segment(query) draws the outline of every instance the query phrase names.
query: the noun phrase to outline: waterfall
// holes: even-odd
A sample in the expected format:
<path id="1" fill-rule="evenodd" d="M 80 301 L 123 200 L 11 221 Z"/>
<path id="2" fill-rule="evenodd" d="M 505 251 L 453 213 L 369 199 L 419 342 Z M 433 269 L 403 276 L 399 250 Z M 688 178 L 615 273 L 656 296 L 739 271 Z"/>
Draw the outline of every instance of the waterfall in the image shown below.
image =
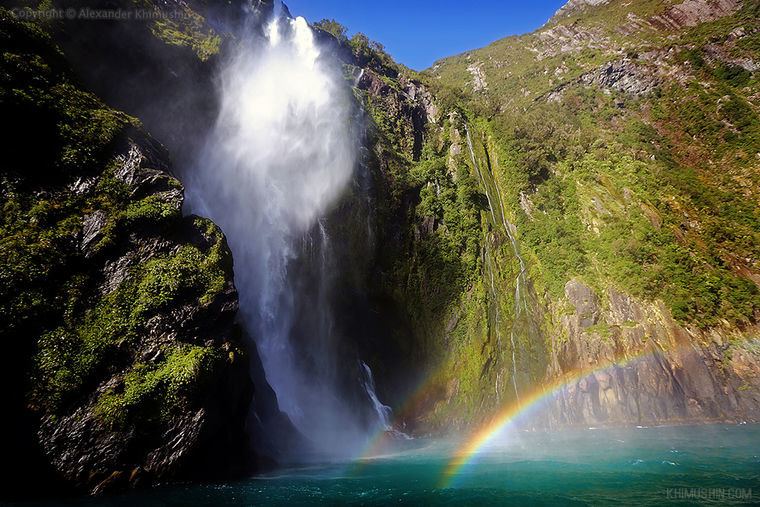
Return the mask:
<path id="1" fill-rule="evenodd" d="M 391 429 L 390 425 L 391 409 L 389 406 L 383 404 L 378 398 L 375 391 L 375 385 L 373 376 L 371 370 L 367 364 L 362 361 L 360 361 L 363 377 L 362 381 L 366 391 L 371 400 L 376 413 L 378 417 L 378 421 L 382 423 L 382 427 L 387 430 Z"/>
<path id="2" fill-rule="evenodd" d="M 520 271 L 516 279 L 514 317 L 513 325 L 510 330 L 510 337 L 513 373 L 512 379 L 516 399 L 519 403 L 519 392 L 517 384 L 517 372 L 515 330 L 519 321 L 523 318 L 529 318 L 527 304 L 527 299 L 525 279 L 525 263 L 519 251 L 516 239 L 512 231 L 513 226 L 506 218 L 502 198 L 497 184 L 494 179 L 493 184 L 496 190 L 498 203 L 501 216 L 501 223 L 509 239 L 515 256 L 519 261 Z M 466 124 L 466 138 L 472 163 L 479 175 L 485 192 L 494 225 L 498 225 L 490 193 L 482 169 L 476 159 L 473 148 L 469 128 Z M 496 312 L 497 337 L 500 342 L 498 326 L 498 303 L 496 297 L 493 279 L 493 268 L 489 252 L 488 257 L 492 296 L 495 300 Z"/>
<path id="3" fill-rule="evenodd" d="M 387 424 L 387 414 L 381 409 L 377 415 L 379 421 L 368 424 L 361 409 L 343 394 L 365 388 L 375 411 L 381 405 L 374 392 L 374 379 L 356 386 L 345 388 L 347 361 L 341 361 L 333 335 L 333 321 L 329 305 L 331 282 L 336 275 L 330 240 L 323 219 L 346 188 L 356 165 L 359 139 L 355 132 L 355 102 L 338 68 L 321 55 L 309 26 L 303 18 L 291 19 L 279 5 L 263 37 L 255 31 L 243 35 L 222 70 L 220 82 L 220 110 L 212 132 L 196 164 L 185 178 L 189 210 L 216 221 L 225 233 L 234 258 L 235 281 L 239 292 L 241 323 L 255 342 L 268 383 L 276 394 L 279 405 L 302 434 L 323 454 L 347 455 L 364 442 L 372 426 Z"/>

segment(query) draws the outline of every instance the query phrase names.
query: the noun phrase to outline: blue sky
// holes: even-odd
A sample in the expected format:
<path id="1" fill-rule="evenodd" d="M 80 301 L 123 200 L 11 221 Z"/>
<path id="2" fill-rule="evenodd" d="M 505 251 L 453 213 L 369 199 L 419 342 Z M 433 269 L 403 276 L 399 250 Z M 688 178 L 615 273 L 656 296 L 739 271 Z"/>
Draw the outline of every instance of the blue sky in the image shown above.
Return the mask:
<path id="1" fill-rule="evenodd" d="M 480 47 L 505 36 L 530 32 L 544 24 L 567 0 L 473 0 L 469 2 L 456 0 L 283 0 L 294 16 L 302 16 L 311 22 L 332 18 L 348 27 L 349 36 L 358 31 L 383 44 L 394 59 L 417 71 L 431 66 L 435 60 Z"/>

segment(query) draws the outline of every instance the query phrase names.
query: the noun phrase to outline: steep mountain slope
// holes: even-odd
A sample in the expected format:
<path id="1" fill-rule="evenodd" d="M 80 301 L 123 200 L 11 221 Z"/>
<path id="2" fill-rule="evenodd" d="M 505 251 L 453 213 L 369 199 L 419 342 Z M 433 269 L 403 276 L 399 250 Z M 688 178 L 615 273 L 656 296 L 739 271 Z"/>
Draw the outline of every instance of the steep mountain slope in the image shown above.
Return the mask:
<path id="1" fill-rule="evenodd" d="M 367 142 L 374 179 L 376 254 L 366 282 L 376 310 L 390 323 L 383 337 L 366 343 L 384 400 L 392 400 L 401 426 L 423 432 L 470 427 L 540 391 L 556 389 L 552 409 L 533 425 L 759 420 L 757 320 L 760 315 L 757 188 L 760 157 L 758 110 L 758 2 L 617 2 L 571 3 L 536 33 L 500 40 L 485 48 L 448 58 L 419 75 L 393 63 L 379 45 L 356 36 L 348 42 L 339 24 L 321 23 L 353 57 L 363 100 L 373 127 Z"/>
<path id="2" fill-rule="evenodd" d="M 463 286 L 448 278 L 423 280 L 424 284 L 455 289 L 440 310 L 412 318 L 431 335 L 414 341 L 419 346 L 433 342 L 439 363 L 416 414 L 425 428 L 469 424 L 519 401 L 520 394 L 559 384 L 561 379 L 608 366 L 608 370 L 573 384 L 558 395 L 551 421 L 576 424 L 665 422 L 708 420 L 757 420 L 759 415 L 757 324 L 760 308 L 758 251 L 760 226 L 757 191 L 760 166 L 760 122 L 758 118 L 758 3 L 753 1 L 613 2 L 571 3 L 536 33 L 499 40 L 488 47 L 439 61 L 421 76 L 451 124 L 428 125 L 427 136 L 448 151 L 447 172 L 428 175 L 425 188 L 435 188 L 434 203 L 443 201 L 442 182 L 461 192 L 468 191 L 458 169 L 465 163 L 487 199 L 471 234 L 480 247 L 456 250 L 460 262 L 478 255 Z M 417 224 L 431 223 L 430 233 L 449 237 L 462 220 L 425 203 L 422 191 Z M 526 270 L 528 288 L 520 288 Z M 436 308 L 423 296 L 424 308 Z"/>

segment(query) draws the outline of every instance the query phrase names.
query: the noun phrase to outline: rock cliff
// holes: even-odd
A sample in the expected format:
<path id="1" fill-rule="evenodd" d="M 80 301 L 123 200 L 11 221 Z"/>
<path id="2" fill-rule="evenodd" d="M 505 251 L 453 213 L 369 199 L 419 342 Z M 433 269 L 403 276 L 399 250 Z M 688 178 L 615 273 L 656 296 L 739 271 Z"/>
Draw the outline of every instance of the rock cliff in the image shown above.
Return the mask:
<path id="1" fill-rule="evenodd" d="M 726 326 L 706 330 L 678 325 L 664 304 L 639 301 L 610 286 L 602 299 L 579 280 L 570 280 L 565 287 L 565 295 L 570 307 L 552 312 L 557 320 L 552 336 L 552 356 L 546 378 L 561 378 L 567 372 L 588 370 L 590 364 L 602 369 L 559 391 L 552 401 L 547 416 L 551 426 L 571 425 L 594 426 L 614 424 L 656 425 L 666 423 L 743 422 L 760 420 L 760 400 L 756 386 L 760 380 L 758 348 L 755 339 L 759 332 L 755 325 L 739 330 Z M 636 358 L 621 364 L 621 358 Z"/>
<path id="2" fill-rule="evenodd" d="M 399 319 L 406 327 L 394 354 L 418 358 L 412 389 L 386 393 L 398 402 L 400 426 L 423 433 L 471 427 L 538 389 L 556 390 L 542 416 L 525 424 L 546 425 L 660 424 L 759 420 L 757 240 L 757 98 L 757 2 L 717 2 L 696 0 L 678 3 L 569 2 L 545 27 L 532 34 L 497 41 L 487 47 L 444 59 L 420 74 L 398 67 L 398 75 L 414 77 L 431 95 L 437 111 L 423 123 L 408 122 L 415 131 L 387 126 L 396 112 L 371 110 L 379 139 L 373 147 L 387 171 L 377 177 L 393 192 L 377 201 L 381 211 L 395 210 L 395 221 L 378 224 L 378 236 L 385 238 L 379 278 L 388 285 L 382 300 L 403 301 Z M 387 74 L 382 80 L 362 76 L 374 96 L 393 97 L 403 79 Z M 408 373 L 410 366 L 400 361 L 398 371 L 387 372 L 390 378 Z M 422 149 L 404 152 L 396 147 L 422 145 Z M 520 289 L 523 262 L 527 279 Z"/>
<path id="3" fill-rule="evenodd" d="M 253 389 L 249 357 L 256 364 L 255 350 L 248 349 L 235 322 L 238 300 L 232 273 L 233 262 L 222 231 L 207 219 L 182 215 L 183 187 L 173 175 L 167 150 L 145 132 L 139 121 L 107 106 L 84 88 L 53 40 L 35 22 L 23 21 L 4 8 L 0 12 L 2 116 L 13 129 L 3 140 L 4 162 L 0 176 L 3 203 L 0 304 L 4 316 L 0 333 L 8 348 L 8 365 L 3 372 L 10 397 L 4 419 L 4 455 L 13 463 L 12 472 L 3 475 L 3 495 L 51 492 L 52 485 L 94 492 L 182 479 L 230 476 L 269 466 L 270 461 L 251 445 L 245 428 L 252 397 L 268 397 L 265 381 Z M 276 404 L 257 401 L 259 405 L 277 415 Z M 44 490 L 29 489 L 31 483 L 48 485 Z"/>

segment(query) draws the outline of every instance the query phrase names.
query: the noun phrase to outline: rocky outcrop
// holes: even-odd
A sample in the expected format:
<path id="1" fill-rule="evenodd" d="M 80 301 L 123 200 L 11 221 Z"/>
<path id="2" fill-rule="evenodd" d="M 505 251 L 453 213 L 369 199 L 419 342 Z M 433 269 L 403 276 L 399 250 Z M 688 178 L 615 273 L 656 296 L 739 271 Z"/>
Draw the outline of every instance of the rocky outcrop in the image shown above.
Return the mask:
<path id="1" fill-rule="evenodd" d="M 740 39 L 746 36 L 743 29 L 739 28 L 732 32 L 733 37 L 723 46 L 716 44 L 706 44 L 704 47 L 705 55 L 709 60 L 726 64 L 730 66 L 738 66 L 750 72 L 754 72 L 760 69 L 760 59 L 755 59 L 747 57 L 739 57 L 732 55 L 730 51 L 735 48 L 735 41 Z"/>
<path id="2" fill-rule="evenodd" d="M 661 30 L 675 30 L 687 27 L 695 26 L 701 23 L 712 21 L 736 12 L 743 5 L 743 0 L 685 0 L 684 2 L 670 7 L 662 14 L 651 17 L 648 21 L 651 26 Z"/>
<path id="3" fill-rule="evenodd" d="M 674 31 L 706 22 L 713 21 L 734 13 L 742 7 L 742 0 L 687 0 L 682 3 L 666 7 L 663 13 L 643 18 L 632 12 L 628 13 L 627 22 L 616 26 L 615 30 L 625 35 L 631 36 L 643 30 L 652 31 Z M 554 14 L 546 24 L 551 27 L 538 33 L 540 39 L 552 46 L 539 53 L 542 57 L 578 51 L 586 47 L 593 49 L 609 48 L 609 39 L 593 28 L 560 23 L 570 16 L 581 14 L 584 10 L 596 8 L 607 4 L 609 0 L 571 0 Z"/>
<path id="4" fill-rule="evenodd" d="M 488 85 L 484 71 L 482 70 L 483 64 L 482 62 L 473 63 L 467 67 L 467 71 L 471 74 L 473 79 L 472 84 L 472 90 L 476 92 L 486 90 L 488 89 Z"/>
<path id="5" fill-rule="evenodd" d="M 408 101 L 416 105 L 416 107 L 421 107 L 424 111 L 424 119 L 426 123 L 434 123 L 438 121 L 439 113 L 439 109 L 436 103 L 435 98 L 431 92 L 421 83 L 402 74 L 397 78 Z"/>
<path id="6" fill-rule="evenodd" d="M 608 3 L 609 0 L 570 0 L 565 4 L 548 20 L 547 24 L 551 24 L 556 23 L 587 8 L 599 5 Z"/>
<path id="7" fill-rule="evenodd" d="M 571 280 L 565 285 L 566 307 L 556 306 L 553 310 L 552 357 L 544 384 L 561 386 L 551 398 L 542 423 L 551 425 L 594 426 L 622 424 L 650 425 L 713 422 L 760 422 L 760 349 L 757 345 L 760 331 L 755 325 L 739 332 L 728 327 L 702 330 L 683 327 L 675 322 L 664 304 L 641 302 L 610 286 L 601 299 L 587 286 L 578 280 Z"/>
<path id="8" fill-rule="evenodd" d="M 667 7 L 662 14 L 655 15 L 643 20 L 634 15 L 629 15 L 630 27 L 646 28 L 658 30 L 675 30 L 685 27 L 695 26 L 700 23 L 712 21 L 735 12 L 742 6 L 743 0 L 686 0 L 681 3 Z M 570 0 L 555 13 L 549 20 L 546 25 L 558 23 L 571 16 L 581 13 L 585 9 L 607 4 L 610 0 Z M 629 28 L 622 28 L 621 31 L 629 32 Z"/>
<path id="9" fill-rule="evenodd" d="M 557 102 L 562 100 L 563 92 L 567 87 L 572 85 L 595 86 L 602 89 L 611 90 L 627 94 L 634 97 L 640 97 L 652 93 L 663 80 L 658 69 L 632 61 L 630 58 L 624 58 L 606 64 L 598 68 L 583 74 L 571 82 L 564 83 L 543 96 L 539 98 L 550 102 Z"/>
<path id="10" fill-rule="evenodd" d="M 732 14 L 739 10 L 743 4 L 743 0 L 687 0 L 682 3 L 667 7 L 661 14 L 643 18 L 633 13 L 627 15 L 627 22 L 617 26 L 616 30 L 625 35 L 633 35 L 642 30 L 655 31 L 675 31 L 687 27 L 692 27 L 704 22 L 710 22 Z"/>
<path id="11" fill-rule="evenodd" d="M 62 477 L 97 494 L 106 489 L 217 472 L 207 460 L 213 456 L 234 462 L 242 469 L 246 458 L 240 451 L 245 440 L 244 423 L 252 393 L 247 362 L 234 321 L 239 303 L 229 270 L 225 281 L 202 301 L 178 294 L 143 317 L 136 336 L 117 343 L 116 357 L 104 367 L 103 375 L 93 374 L 86 389 L 60 409 L 44 409 L 38 437 L 45 454 Z M 192 216 L 182 218 L 169 230 L 151 227 L 150 222 L 120 231 L 111 245 L 104 245 L 102 231 L 119 218 L 99 210 L 84 216 L 80 245 L 101 301 L 116 297 L 124 286 L 140 276 L 140 266 L 177 260 L 187 248 L 199 252 L 199 262 L 219 254 L 219 262 L 231 266 L 231 257 L 221 232 L 209 222 Z M 168 164 L 157 147 L 144 142 L 128 142 L 114 158 L 116 163 L 112 173 L 135 200 L 156 199 L 179 214 L 183 201 L 182 188 L 166 171 Z M 160 399 L 149 400 L 153 395 L 176 398 L 170 406 Z M 98 180 L 84 197 L 95 196 Z M 132 388 L 138 390 L 136 399 L 130 399 Z M 143 412 L 143 417 L 135 418 L 132 412 Z M 104 334 L 103 339 L 120 338 Z M 151 283 L 143 276 L 141 283 Z"/>
<path id="12" fill-rule="evenodd" d="M 416 160 L 419 156 L 423 142 L 423 137 L 427 124 L 436 121 L 439 113 L 431 93 L 420 83 L 400 74 L 397 79 L 400 89 L 395 89 L 384 80 L 377 72 L 369 68 L 363 68 L 357 83 L 357 88 L 370 94 L 373 102 L 371 109 L 394 123 L 398 139 L 405 143 L 404 149 Z"/>
<path id="13" fill-rule="evenodd" d="M 578 80 L 586 86 L 595 85 L 603 89 L 610 89 L 638 97 L 652 92 L 659 85 L 660 80 L 654 70 L 645 66 L 635 64 L 629 58 L 617 61 L 611 62 L 591 72 L 583 74 Z"/>
<path id="14" fill-rule="evenodd" d="M 576 53 L 586 49 L 590 49 L 603 50 L 609 47 L 610 39 L 602 33 L 599 29 L 591 27 L 560 24 L 541 31 L 537 35 L 538 39 L 542 44 L 535 49 L 538 60 L 559 55 Z"/>

